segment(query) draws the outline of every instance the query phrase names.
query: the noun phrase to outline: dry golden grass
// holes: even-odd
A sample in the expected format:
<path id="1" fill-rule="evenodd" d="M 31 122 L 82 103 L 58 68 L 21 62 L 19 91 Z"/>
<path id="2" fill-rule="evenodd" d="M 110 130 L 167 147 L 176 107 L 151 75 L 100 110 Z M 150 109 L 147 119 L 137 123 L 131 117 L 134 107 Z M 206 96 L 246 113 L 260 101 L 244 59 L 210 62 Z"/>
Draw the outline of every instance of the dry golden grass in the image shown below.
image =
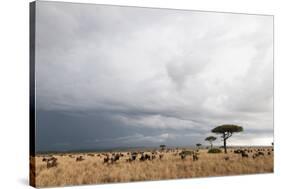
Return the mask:
<path id="1" fill-rule="evenodd" d="M 90 184 L 117 182 L 142 181 L 147 180 L 175 179 L 182 178 L 202 177 L 213 176 L 235 175 L 261 173 L 273 173 L 273 158 L 272 151 L 269 156 L 266 151 L 264 156 L 253 159 L 251 153 L 249 153 L 249 158 L 242 158 L 240 154 L 229 153 L 227 154 L 208 154 L 206 150 L 200 150 L 199 155 L 199 161 L 193 161 L 189 155 L 185 160 L 181 159 L 179 155 L 175 155 L 175 152 L 165 152 L 162 161 L 158 158 L 153 160 L 126 162 L 129 157 L 127 154 L 114 164 L 107 164 L 103 163 L 103 158 L 106 156 L 97 157 L 95 153 L 95 157 L 84 154 L 74 154 L 75 157 L 82 155 L 85 160 L 81 161 L 76 161 L 76 158 L 71 158 L 68 153 L 63 156 L 59 155 L 52 155 L 58 159 L 58 166 L 47 169 L 46 162 L 42 162 L 43 156 L 35 156 L 35 185 L 39 187 Z M 224 157 L 229 157 L 229 160 L 225 160 Z"/>

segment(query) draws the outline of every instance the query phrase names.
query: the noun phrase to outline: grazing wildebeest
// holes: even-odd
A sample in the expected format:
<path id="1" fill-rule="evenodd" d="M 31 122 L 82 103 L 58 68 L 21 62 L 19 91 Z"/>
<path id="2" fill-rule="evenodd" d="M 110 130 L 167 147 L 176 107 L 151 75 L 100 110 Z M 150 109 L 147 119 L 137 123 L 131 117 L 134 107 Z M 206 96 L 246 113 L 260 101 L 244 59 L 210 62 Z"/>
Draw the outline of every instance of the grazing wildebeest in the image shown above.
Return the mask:
<path id="1" fill-rule="evenodd" d="M 197 153 L 193 153 L 192 158 L 193 156 L 193 161 L 197 161 L 199 158 Z"/>
<path id="2" fill-rule="evenodd" d="M 264 156 L 264 153 L 260 151 L 257 153 L 259 156 Z"/>
<path id="3" fill-rule="evenodd" d="M 182 150 L 179 154 L 182 160 L 183 160 L 189 155 L 198 154 L 196 152 L 192 151 Z M 194 157 L 195 159 L 197 158 L 195 157 Z"/>
<path id="4" fill-rule="evenodd" d="M 57 162 L 57 158 L 53 157 L 51 158 L 50 158 L 46 160 L 47 162 L 47 168 L 56 167 L 58 163 Z"/>
<path id="5" fill-rule="evenodd" d="M 224 160 L 228 161 L 229 159 L 229 157 L 224 157 Z"/>
<path id="6" fill-rule="evenodd" d="M 243 151 L 241 154 L 242 158 L 248 158 L 249 157 L 247 153 Z"/>
<path id="7" fill-rule="evenodd" d="M 134 161 L 135 161 L 137 157 L 137 153 L 132 153 L 130 158 L 128 160 L 129 162 Z"/>
<path id="8" fill-rule="evenodd" d="M 130 162 L 135 161 L 137 156 L 135 155 L 131 155 L 131 157 L 125 161 Z"/>
<path id="9" fill-rule="evenodd" d="M 239 154 L 243 152 L 241 149 L 236 149 L 238 150 L 234 150 L 234 153 Z"/>
<path id="10" fill-rule="evenodd" d="M 142 154 L 139 160 L 142 161 L 146 160 L 145 159 L 145 156 Z"/>
<path id="11" fill-rule="evenodd" d="M 182 153 L 180 153 L 180 156 L 183 161 L 186 157 L 186 154 Z"/>
<path id="12" fill-rule="evenodd" d="M 252 158 L 253 156 L 253 160 L 254 159 L 260 156 L 264 156 L 264 153 L 260 151 L 256 152 L 258 153 L 253 154 Z"/>
<path id="13" fill-rule="evenodd" d="M 44 162 L 48 160 L 48 159 L 44 157 L 42 160 Z"/>
<path id="14" fill-rule="evenodd" d="M 150 160 L 151 158 L 151 156 L 147 154 L 145 154 L 145 158 L 146 160 Z"/>
<path id="15" fill-rule="evenodd" d="M 80 156 L 76 158 L 76 161 L 83 161 L 84 160 L 83 156 Z"/>
<path id="16" fill-rule="evenodd" d="M 111 163 L 117 162 L 120 158 L 120 155 L 118 154 L 114 154 L 111 158 Z"/>
<path id="17" fill-rule="evenodd" d="M 132 160 L 136 160 L 137 155 L 133 154 L 132 154 L 131 158 Z"/>
<path id="18" fill-rule="evenodd" d="M 142 153 L 142 154 L 139 160 L 141 161 L 150 160 L 151 159 L 150 155 Z"/>
<path id="19" fill-rule="evenodd" d="M 108 155 L 104 158 L 104 163 L 109 163 L 110 159 Z"/>

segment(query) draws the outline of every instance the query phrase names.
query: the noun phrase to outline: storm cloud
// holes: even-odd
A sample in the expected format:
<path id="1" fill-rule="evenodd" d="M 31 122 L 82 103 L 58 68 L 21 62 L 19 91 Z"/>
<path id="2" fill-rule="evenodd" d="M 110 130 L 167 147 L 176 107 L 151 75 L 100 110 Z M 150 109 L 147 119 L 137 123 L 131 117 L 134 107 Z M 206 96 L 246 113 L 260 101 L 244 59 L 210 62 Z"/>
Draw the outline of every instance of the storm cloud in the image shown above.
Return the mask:
<path id="1" fill-rule="evenodd" d="M 228 143 L 232 145 L 269 145 L 273 140 L 273 16 L 190 11 L 97 5 L 50 2 L 41 1 L 36 3 L 36 105 L 37 120 L 36 129 L 37 150 L 61 150 L 139 146 L 156 146 L 162 143 L 173 146 L 186 145 L 193 145 L 198 142 L 203 143 L 204 138 L 211 134 L 210 130 L 216 126 L 227 123 L 242 125 L 245 131 L 232 137 Z"/>

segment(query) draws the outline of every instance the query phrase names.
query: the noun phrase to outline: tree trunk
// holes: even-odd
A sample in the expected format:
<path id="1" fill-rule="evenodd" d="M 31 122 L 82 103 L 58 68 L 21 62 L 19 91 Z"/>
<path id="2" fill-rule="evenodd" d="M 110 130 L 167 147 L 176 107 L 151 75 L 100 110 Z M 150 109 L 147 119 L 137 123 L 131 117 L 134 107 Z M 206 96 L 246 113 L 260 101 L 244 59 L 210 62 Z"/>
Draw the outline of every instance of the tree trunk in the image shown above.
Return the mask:
<path id="1" fill-rule="evenodd" d="M 213 145 L 211 141 L 211 150 L 213 147 Z"/>
<path id="2" fill-rule="evenodd" d="M 226 155 L 227 152 L 226 143 L 226 139 L 224 137 L 223 141 L 224 139 L 224 151 Z"/>

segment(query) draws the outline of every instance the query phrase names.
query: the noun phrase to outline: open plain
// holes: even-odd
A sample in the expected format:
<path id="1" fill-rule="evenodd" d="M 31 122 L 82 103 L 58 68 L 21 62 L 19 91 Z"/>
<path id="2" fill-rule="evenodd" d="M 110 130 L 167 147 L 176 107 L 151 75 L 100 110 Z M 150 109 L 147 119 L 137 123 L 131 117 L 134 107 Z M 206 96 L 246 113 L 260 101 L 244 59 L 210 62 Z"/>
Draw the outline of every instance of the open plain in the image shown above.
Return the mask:
<path id="1" fill-rule="evenodd" d="M 237 175 L 263 173 L 273 173 L 273 147 L 262 147 L 258 148 L 250 147 L 244 148 L 234 148 L 228 149 L 228 154 L 220 153 L 208 153 L 208 150 L 204 149 L 195 150 L 174 148 L 162 150 L 161 149 L 146 151 L 132 151 L 126 152 L 122 151 L 110 152 L 74 153 L 39 154 L 31 158 L 31 167 L 35 170 L 31 172 L 31 177 L 37 187 L 64 186 L 69 185 L 90 184 L 94 184 L 114 182 L 119 182 L 140 181 L 170 179 L 175 179 L 199 177 L 218 176 Z"/>

